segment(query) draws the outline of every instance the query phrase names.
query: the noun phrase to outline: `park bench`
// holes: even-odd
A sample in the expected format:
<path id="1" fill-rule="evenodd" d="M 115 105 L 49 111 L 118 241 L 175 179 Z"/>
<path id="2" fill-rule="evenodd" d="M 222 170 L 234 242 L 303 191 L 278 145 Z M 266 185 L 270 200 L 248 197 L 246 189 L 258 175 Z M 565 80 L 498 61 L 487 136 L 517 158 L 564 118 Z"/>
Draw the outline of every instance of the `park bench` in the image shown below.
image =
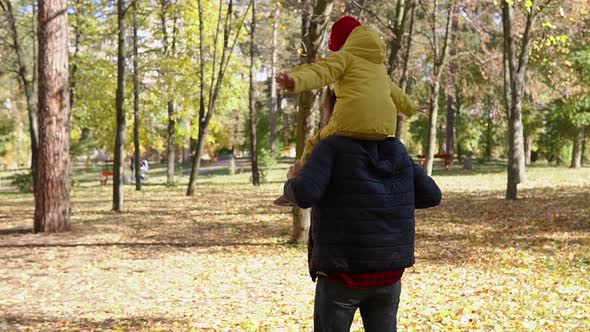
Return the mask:
<path id="1" fill-rule="evenodd" d="M 102 185 L 106 185 L 109 178 L 110 176 L 112 179 L 113 175 L 113 171 L 102 171 L 100 176 L 99 179 L 99 180 Z"/>
<path id="2" fill-rule="evenodd" d="M 434 157 L 436 159 L 442 159 L 443 161 L 444 166 L 445 170 L 449 170 L 453 163 L 454 158 L 452 154 L 444 154 L 438 153 L 440 154 L 435 154 Z M 417 155 L 417 157 L 421 166 L 424 166 L 426 161 L 426 156 L 424 155 Z"/>

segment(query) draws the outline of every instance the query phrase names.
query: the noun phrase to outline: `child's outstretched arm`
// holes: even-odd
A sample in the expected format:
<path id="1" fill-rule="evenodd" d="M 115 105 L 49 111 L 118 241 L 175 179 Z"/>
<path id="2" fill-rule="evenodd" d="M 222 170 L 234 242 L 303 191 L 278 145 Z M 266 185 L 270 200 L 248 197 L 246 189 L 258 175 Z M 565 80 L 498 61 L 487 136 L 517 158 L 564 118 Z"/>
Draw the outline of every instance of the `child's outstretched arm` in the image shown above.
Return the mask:
<path id="1" fill-rule="evenodd" d="M 311 64 L 305 64 L 294 68 L 285 73 L 293 82 L 292 87 L 284 86 L 293 92 L 297 93 L 308 90 L 320 88 L 334 82 L 344 74 L 352 59 L 352 55 L 346 52 L 341 51 L 330 54 L 327 58 L 319 60 Z M 282 74 L 277 79 L 278 82 L 283 73 Z"/>
<path id="2" fill-rule="evenodd" d="M 389 80 L 390 95 L 398 111 L 406 115 L 406 116 L 410 116 L 416 113 L 419 109 L 419 107 L 399 88 L 396 84 Z"/>

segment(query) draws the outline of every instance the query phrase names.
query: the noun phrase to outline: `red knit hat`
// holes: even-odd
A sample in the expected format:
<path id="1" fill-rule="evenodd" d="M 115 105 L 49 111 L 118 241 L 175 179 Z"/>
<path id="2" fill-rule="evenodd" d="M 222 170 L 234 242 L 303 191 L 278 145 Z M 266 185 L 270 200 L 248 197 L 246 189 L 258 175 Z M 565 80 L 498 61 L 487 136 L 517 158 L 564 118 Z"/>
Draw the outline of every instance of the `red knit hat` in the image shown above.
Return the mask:
<path id="1" fill-rule="evenodd" d="M 334 23 L 332 27 L 331 32 L 329 43 L 329 49 L 334 52 L 339 50 L 344 44 L 351 32 L 357 27 L 361 25 L 359 21 L 354 18 L 350 16 L 344 16 Z"/>

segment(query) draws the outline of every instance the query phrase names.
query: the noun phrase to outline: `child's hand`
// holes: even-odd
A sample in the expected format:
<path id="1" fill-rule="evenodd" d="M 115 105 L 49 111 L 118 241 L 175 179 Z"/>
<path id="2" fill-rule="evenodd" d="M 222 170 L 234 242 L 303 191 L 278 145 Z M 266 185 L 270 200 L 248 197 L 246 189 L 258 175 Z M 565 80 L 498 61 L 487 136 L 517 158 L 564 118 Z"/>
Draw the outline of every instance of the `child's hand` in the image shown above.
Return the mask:
<path id="1" fill-rule="evenodd" d="M 427 113 L 431 109 L 429 105 L 420 105 L 422 106 L 418 106 L 417 112 L 422 113 Z"/>
<path id="2" fill-rule="evenodd" d="M 286 74 L 285 73 L 281 73 L 275 77 L 275 80 L 278 84 L 281 89 L 285 89 L 291 91 L 294 89 L 295 84 L 293 80 Z"/>

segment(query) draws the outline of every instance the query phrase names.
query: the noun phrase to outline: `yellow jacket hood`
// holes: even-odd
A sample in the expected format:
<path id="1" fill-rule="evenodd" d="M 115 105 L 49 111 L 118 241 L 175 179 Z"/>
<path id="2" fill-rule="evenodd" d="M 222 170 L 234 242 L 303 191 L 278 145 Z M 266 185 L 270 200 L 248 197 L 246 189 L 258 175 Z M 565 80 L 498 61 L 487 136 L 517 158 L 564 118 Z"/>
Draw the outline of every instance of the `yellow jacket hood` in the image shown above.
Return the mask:
<path id="1" fill-rule="evenodd" d="M 379 64 L 385 62 L 386 52 L 386 45 L 377 31 L 369 26 L 361 25 L 353 30 L 346 41 L 341 50 L 362 58 L 371 62 Z"/>

